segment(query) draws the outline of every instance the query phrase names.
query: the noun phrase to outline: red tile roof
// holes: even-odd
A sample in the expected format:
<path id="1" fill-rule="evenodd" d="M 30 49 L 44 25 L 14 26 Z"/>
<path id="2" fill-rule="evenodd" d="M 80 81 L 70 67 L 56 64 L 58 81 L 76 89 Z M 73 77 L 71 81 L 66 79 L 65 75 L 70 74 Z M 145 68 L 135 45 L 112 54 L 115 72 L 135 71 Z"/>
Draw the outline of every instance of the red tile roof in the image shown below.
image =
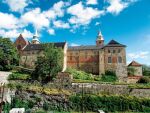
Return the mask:
<path id="1" fill-rule="evenodd" d="M 142 65 L 135 61 L 133 61 L 127 66 L 137 66 L 138 67 L 142 66 Z"/>

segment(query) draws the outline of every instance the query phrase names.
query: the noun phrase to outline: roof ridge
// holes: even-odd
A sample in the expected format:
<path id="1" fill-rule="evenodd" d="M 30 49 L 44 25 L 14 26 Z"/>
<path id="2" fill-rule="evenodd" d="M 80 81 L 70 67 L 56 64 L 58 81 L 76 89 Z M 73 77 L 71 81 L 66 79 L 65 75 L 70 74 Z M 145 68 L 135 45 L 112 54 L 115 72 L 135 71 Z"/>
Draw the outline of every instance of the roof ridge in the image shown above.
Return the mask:
<path id="1" fill-rule="evenodd" d="M 138 63 L 138 62 L 133 60 L 128 66 L 142 66 L 142 64 Z"/>

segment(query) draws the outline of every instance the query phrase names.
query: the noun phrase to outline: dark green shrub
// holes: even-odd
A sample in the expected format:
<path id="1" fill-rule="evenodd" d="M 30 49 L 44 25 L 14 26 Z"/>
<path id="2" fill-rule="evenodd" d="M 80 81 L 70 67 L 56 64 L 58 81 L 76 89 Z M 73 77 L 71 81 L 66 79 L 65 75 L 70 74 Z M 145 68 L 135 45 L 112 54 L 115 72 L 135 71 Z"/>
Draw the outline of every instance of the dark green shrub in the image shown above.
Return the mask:
<path id="1" fill-rule="evenodd" d="M 9 112 L 11 108 L 11 107 L 10 103 L 6 102 L 3 106 L 3 108 L 2 108 L 4 113 L 9 113 Z"/>
<path id="2" fill-rule="evenodd" d="M 102 74 L 101 81 L 106 82 L 115 82 L 117 79 L 117 77 L 114 71 L 109 71 L 109 70 L 104 73 L 106 74 Z"/>
<path id="3" fill-rule="evenodd" d="M 30 78 L 30 75 L 26 74 L 22 74 L 17 72 L 13 72 L 13 73 L 9 75 L 8 80 L 25 80 Z"/>
<path id="4" fill-rule="evenodd" d="M 150 112 L 150 99 L 140 99 L 135 97 L 119 96 L 109 96 L 103 95 L 105 96 L 88 95 L 84 95 L 83 97 L 78 95 L 79 96 L 71 96 L 70 99 L 71 103 L 72 101 L 72 106 L 73 110 L 77 111 L 81 111 L 82 110 L 82 106 L 85 111 L 95 111 L 99 109 L 101 109 L 107 112 L 117 112 L 115 111 L 123 112 L 128 111 L 141 112 L 145 111 Z"/>
<path id="5" fill-rule="evenodd" d="M 147 77 L 142 77 L 142 79 L 141 77 L 137 83 L 142 83 L 147 84 L 145 83 L 150 83 L 150 79 Z"/>
<path id="6" fill-rule="evenodd" d="M 150 66 L 144 65 L 143 66 L 143 76 L 147 76 L 150 77 Z"/>
<path id="7" fill-rule="evenodd" d="M 36 103 L 35 104 L 32 100 L 24 99 L 17 97 L 13 97 L 11 103 L 11 108 L 22 108 L 29 109 L 33 108 L 33 107 Z"/>
<path id="8" fill-rule="evenodd" d="M 44 110 L 47 111 L 48 111 L 49 107 L 47 102 L 44 102 L 43 107 Z"/>
<path id="9" fill-rule="evenodd" d="M 116 73 L 114 71 L 108 70 L 105 72 L 105 75 L 110 75 L 116 77 Z"/>
<path id="10" fill-rule="evenodd" d="M 20 66 L 17 66 L 16 69 L 19 73 L 24 74 L 32 74 L 34 70 L 32 69 L 25 68 Z"/>

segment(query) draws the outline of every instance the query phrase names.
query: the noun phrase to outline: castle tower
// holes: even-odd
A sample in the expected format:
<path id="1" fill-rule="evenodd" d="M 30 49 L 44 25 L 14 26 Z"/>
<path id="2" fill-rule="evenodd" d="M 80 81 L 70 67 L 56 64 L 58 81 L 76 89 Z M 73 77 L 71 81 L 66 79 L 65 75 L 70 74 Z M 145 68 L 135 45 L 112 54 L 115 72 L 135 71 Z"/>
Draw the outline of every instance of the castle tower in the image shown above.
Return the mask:
<path id="1" fill-rule="evenodd" d="M 32 44 L 39 44 L 40 42 L 38 38 L 40 38 L 38 36 L 37 29 L 34 35 L 32 40 Z"/>
<path id="2" fill-rule="evenodd" d="M 102 35 L 101 31 L 99 31 L 98 34 L 96 41 L 96 45 L 99 46 L 103 46 L 104 44 L 104 39 Z"/>
<path id="3" fill-rule="evenodd" d="M 21 51 L 24 47 L 28 45 L 29 43 L 22 35 L 21 33 L 14 43 L 16 47 L 18 50 L 19 51 Z"/>

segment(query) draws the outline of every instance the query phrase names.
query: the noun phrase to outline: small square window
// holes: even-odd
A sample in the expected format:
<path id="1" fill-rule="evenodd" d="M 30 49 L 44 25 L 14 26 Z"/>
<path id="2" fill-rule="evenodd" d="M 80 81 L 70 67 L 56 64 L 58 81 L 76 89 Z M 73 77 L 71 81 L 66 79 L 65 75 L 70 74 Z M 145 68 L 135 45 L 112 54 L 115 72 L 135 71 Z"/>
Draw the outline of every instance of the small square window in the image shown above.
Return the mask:
<path id="1" fill-rule="evenodd" d="M 111 53 L 110 49 L 109 51 L 108 49 L 108 53 Z"/>

